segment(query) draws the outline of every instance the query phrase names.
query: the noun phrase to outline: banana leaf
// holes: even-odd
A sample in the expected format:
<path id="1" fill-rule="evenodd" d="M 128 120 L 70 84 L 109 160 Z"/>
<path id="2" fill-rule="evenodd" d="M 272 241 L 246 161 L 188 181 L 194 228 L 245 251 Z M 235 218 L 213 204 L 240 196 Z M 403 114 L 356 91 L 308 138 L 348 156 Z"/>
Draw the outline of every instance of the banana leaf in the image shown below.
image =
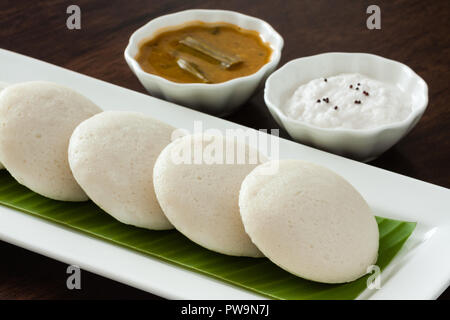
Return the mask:
<path id="1" fill-rule="evenodd" d="M 210 251 L 195 244 L 175 230 L 169 231 L 151 231 L 127 225 L 120 223 L 107 214 L 92 202 L 74 203 L 57 201 L 46 198 L 35 193 L 16 182 L 6 171 L 2 170 L 0 174 L 0 204 L 4 205 L 79 231 L 113 243 L 148 255 L 196 272 L 210 276 L 273 299 L 353 299 L 366 289 L 366 282 L 368 275 L 349 283 L 341 284 L 325 284 L 309 281 L 295 276 L 283 270 L 265 258 L 247 258 L 227 256 Z M 382 271 L 398 252 L 415 229 L 416 223 L 400 221 L 377 217 L 380 233 L 379 257 L 377 263 Z"/>

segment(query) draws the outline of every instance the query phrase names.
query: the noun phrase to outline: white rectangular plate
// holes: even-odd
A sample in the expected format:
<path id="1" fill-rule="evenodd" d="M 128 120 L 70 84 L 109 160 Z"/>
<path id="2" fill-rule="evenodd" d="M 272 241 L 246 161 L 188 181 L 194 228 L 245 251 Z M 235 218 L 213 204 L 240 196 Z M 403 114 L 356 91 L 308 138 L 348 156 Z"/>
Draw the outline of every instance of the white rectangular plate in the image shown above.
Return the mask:
<path id="1" fill-rule="evenodd" d="M 435 299 L 450 285 L 450 190 L 307 147 L 284 139 L 280 139 L 280 157 L 303 159 L 329 167 L 350 181 L 362 194 L 377 215 L 402 220 L 418 222 L 418 227 L 399 254 L 381 275 L 381 290 L 367 290 L 358 298 L 365 299 Z M 0 206 L 0 239 L 39 253 L 69 264 L 75 264 L 84 269 L 166 298 L 175 299 L 264 299 L 260 295 L 132 251 L 12 209 Z M 105 110 L 129 110 L 141 112 L 180 128 L 192 129 L 194 120 L 202 120 L 205 129 L 216 128 L 221 130 L 245 127 L 133 91 L 73 72 L 47 63 L 8 51 L 0 49 L 0 81 L 12 83 L 34 80 L 52 81 L 73 88 L 91 99 Z"/>

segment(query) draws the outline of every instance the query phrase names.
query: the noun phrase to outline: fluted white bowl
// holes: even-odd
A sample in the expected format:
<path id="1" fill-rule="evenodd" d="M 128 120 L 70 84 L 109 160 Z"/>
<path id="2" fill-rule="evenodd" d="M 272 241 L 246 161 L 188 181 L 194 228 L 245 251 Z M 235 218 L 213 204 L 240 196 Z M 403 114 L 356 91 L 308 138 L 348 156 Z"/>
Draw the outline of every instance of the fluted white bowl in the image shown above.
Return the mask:
<path id="1" fill-rule="evenodd" d="M 260 19 L 232 11 L 218 10 L 188 10 L 162 16 L 152 20 L 133 33 L 125 50 L 124 55 L 129 66 L 149 93 L 155 96 L 211 114 L 221 116 L 232 113 L 252 95 L 261 83 L 275 69 L 279 62 L 284 41 L 281 36 L 266 22 Z M 222 83 L 214 84 L 192 83 L 177 83 L 156 75 L 144 72 L 135 58 L 140 44 L 146 40 L 153 38 L 162 29 L 166 30 L 171 27 L 176 27 L 192 21 L 215 22 L 225 22 L 237 25 L 242 28 L 257 31 L 265 42 L 269 43 L 273 51 L 270 60 L 255 73 L 248 76 L 236 78 Z"/>
<path id="2" fill-rule="evenodd" d="M 362 161 L 369 161 L 374 159 L 391 147 L 407 134 L 418 122 L 426 109 L 428 102 L 428 87 L 424 80 L 405 64 L 375 55 L 363 53 L 326 53 L 292 60 L 275 72 L 266 80 L 264 96 L 265 102 L 272 115 L 280 126 L 286 130 L 294 140 L 334 153 Z M 395 85 L 411 97 L 412 111 L 405 120 L 368 129 L 321 128 L 299 120 L 295 120 L 286 116 L 283 110 L 288 100 L 299 86 L 317 78 L 331 77 L 343 73 L 359 73 L 374 79 Z"/>

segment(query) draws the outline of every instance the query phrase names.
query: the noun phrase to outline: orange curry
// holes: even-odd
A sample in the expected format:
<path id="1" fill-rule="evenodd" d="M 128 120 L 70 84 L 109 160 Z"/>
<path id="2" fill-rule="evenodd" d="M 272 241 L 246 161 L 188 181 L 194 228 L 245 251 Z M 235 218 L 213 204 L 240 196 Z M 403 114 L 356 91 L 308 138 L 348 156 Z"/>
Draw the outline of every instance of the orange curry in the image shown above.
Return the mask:
<path id="1" fill-rule="evenodd" d="M 207 23 L 196 21 L 182 27 L 162 32 L 152 39 L 141 43 L 136 59 L 144 71 L 160 76 L 172 81 L 182 83 L 221 83 L 232 79 L 249 75 L 256 72 L 271 59 L 272 49 L 268 44 L 263 42 L 258 32 L 244 29 L 232 24 L 224 23 Z"/>

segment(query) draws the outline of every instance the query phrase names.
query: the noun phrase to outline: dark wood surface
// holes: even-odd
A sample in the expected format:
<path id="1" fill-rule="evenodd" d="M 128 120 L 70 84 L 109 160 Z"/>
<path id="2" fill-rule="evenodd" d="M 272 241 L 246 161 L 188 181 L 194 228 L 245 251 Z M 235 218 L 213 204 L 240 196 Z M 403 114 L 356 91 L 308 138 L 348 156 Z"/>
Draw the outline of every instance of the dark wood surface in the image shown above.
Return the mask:
<path id="1" fill-rule="evenodd" d="M 332 51 L 369 52 L 406 63 L 416 71 L 429 84 L 429 106 L 422 119 L 407 137 L 371 164 L 398 173 L 449 188 L 450 184 L 450 115 L 449 72 L 448 63 L 450 56 L 450 2 L 446 0 L 426 1 L 419 0 L 377 1 L 381 8 L 381 30 L 367 30 L 366 25 L 366 9 L 373 1 L 339 0 L 312 0 L 308 1 L 292 0 L 221 0 L 217 1 L 199 0 L 157 0 L 137 1 L 133 0 L 65 1 L 53 0 L 35 1 L 1 0 L 0 5 L 0 47 L 42 60 L 137 91 L 145 92 L 123 60 L 123 51 L 132 32 L 151 19 L 161 15 L 191 8 L 213 8 L 234 10 L 264 19 L 272 25 L 286 40 L 280 65 L 294 58 Z M 159 299 L 154 296 L 101 277 L 82 271 L 82 290 L 69 291 L 66 287 L 66 265 L 0 241 L 0 252 L 2 259 L 0 266 L 0 299 Z M 227 119 L 254 128 L 278 128 L 263 103 L 262 92 L 258 92 L 248 103 Z M 66 29 L 66 7 L 74 3 L 82 8 L 82 30 L 75 31 Z M 440 298 L 450 299 L 450 290 L 448 289 Z"/>

